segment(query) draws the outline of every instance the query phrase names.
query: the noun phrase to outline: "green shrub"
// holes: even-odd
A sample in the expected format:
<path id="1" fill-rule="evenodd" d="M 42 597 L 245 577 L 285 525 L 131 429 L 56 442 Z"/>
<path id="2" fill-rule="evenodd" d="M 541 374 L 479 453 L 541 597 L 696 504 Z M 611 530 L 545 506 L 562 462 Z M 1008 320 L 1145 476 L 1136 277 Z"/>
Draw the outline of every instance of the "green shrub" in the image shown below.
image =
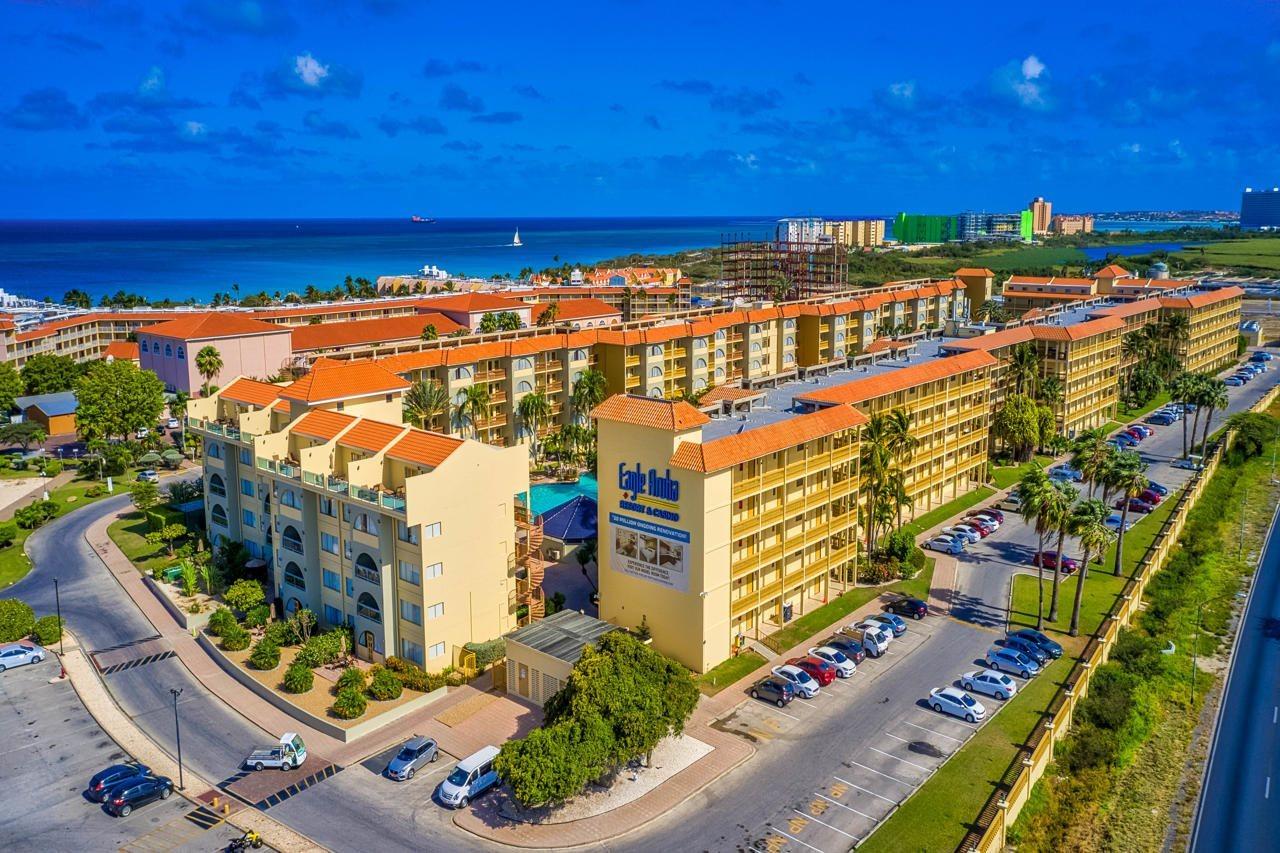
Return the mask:
<path id="1" fill-rule="evenodd" d="M 313 667 L 331 664 L 337 661 L 346 650 L 346 633 L 341 629 L 314 636 L 309 639 L 298 654 L 298 658 Z"/>
<path id="2" fill-rule="evenodd" d="M 462 672 L 455 670 L 447 673 L 444 677 L 445 683 L 449 686 L 460 686 L 465 683 L 465 678 Z"/>
<path id="3" fill-rule="evenodd" d="M 287 668 L 283 680 L 283 687 L 285 691 L 294 694 L 306 693 L 312 689 L 314 682 L 314 674 L 311 668 L 296 661 Z"/>
<path id="4" fill-rule="evenodd" d="M 244 620 L 245 627 L 256 628 L 262 628 L 266 626 L 270 619 L 271 611 L 268 605 L 263 604 L 249 610 L 246 614 Z M 278 640 L 276 645 L 280 645 Z"/>
<path id="5" fill-rule="evenodd" d="M 885 543 L 885 552 L 888 557 L 901 561 L 905 561 L 915 547 L 914 537 L 907 529 L 899 528 L 889 535 Z"/>
<path id="6" fill-rule="evenodd" d="M 367 691 L 370 697 L 376 700 L 387 701 L 399 698 L 403 691 L 403 686 L 394 673 L 382 667 L 374 667 L 372 671 L 372 677 Z"/>
<path id="7" fill-rule="evenodd" d="M 278 645 L 267 640 L 261 638 L 255 645 L 248 659 L 248 663 L 252 668 L 265 671 L 275 669 L 280 663 L 280 649 Z"/>
<path id="8" fill-rule="evenodd" d="M 287 622 L 279 621 L 272 621 L 266 625 L 264 633 L 264 638 L 269 638 L 278 645 L 291 645 L 297 640 Z"/>
<path id="9" fill-rule="evenodd" d="M 339 689 L 334 702 L 330 708 L 331 713 L 340 719 L 349 720 L 358 718 L 364 714 L 367 708 L 367 700 L 361 691 L 354 689 Z"/>
<path id="10" fill-rule="evenodd" d="M 61 461 L 57 459 L 49 459 L 44 464 L 43 471 L 46 477 L 55 477 L 62 473 L 63 465 Z"/>
<path id="11" fill-rule="evenodd" d="M 249 647 L 251 638 L 249 632 L 237 624 L 222 635 L 221 640 L 223 649 L 227 651 L 241 651 Z"/>
<path id="12" fill-rule="evenodd" d="M 203 606 L 199 600 L 194 600 L 188 605 L 187 612 L 190 614 L 195 615 L 201 613 L 203 610 Z"/>
<path id="13" fill-rule="evenodd" d="M 0 642 L 13 642 L 27 637 L 31 634 L 35 624 L 35 617 L 33 609 L 18 599 L 5 599 L 0 601 Z"/>
<path id="14" fill-rule="evenodd" d="M 8 521 L 0 522 L 0 547 L 6 547 L 14 542 L 18 535 L 18 524 L 14 521 Z"/>
<path id="15" fill-rule="evenodd" d="M 256 581 L 250 580 L 238 580 L 229 587 L 224 594 L 223 599 L 230 608 L 243 613 L 265 602 L 265 595 L 260 584 Z"/>
<path id="16" fill-rule="evenodd" d="M 231 611 L 224 607 L 219 607 L 211 616 L 207 624 L 207 632 L 214 636 L 222 637 L 230 630 L 238 625 Z"/>
<path id="17" fill-rule="evenodd" d="M 94 484 L 84 491 L 86 498 L 97 498 L 106 494 L 106 487 L 102 484 Z"/>
<path id="18" fill-rule="evenodd" d="M 57 515 L 58 505 L 53 500 L 37 500 L 29 505 L 20 508 L 14 512 L 13 518 L 20 528 L 31 530 L 38 528 Z"/>
<path id="19" fill-rule="evenodd" d="M 58 642 L 61 636 L 61 627 L 57 615 L 47 615 L 35 621 L 32 633 L 33 637 L 37 643 L 43 646 L 49 646 Z"/>
<path id="20" fill-rule="evenodd" d="M 29 466 L 27 459 L 13 458 L 11 466 L 13 470 L 22 471 L 28 470 Z"/>
<path id="21" fill-rule="evenodd" d="M 366 676 L 363 670 L 356 666 L 352 666 L 345 669 L 341 674 L 337 680 L 337 689 L 340 691 L 348 689 L 352 689 L 358 691 L 364 690 L 366 686 Z"/>

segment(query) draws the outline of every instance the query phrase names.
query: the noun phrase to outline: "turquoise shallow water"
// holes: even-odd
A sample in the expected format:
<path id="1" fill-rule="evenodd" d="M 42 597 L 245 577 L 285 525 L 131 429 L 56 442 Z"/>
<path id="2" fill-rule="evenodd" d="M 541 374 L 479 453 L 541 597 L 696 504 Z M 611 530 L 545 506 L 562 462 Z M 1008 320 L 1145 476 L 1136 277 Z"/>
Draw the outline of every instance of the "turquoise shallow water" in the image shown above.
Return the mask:
<path id="1" fill-rule="evenodd" d="M 586 474 L 575 484 L 563 483 L 531 485 L 531 498 L 532 510 L 535 515 L 547 512 L 581 494 L 597 500 L 598 486 L 594 475 Z"/>

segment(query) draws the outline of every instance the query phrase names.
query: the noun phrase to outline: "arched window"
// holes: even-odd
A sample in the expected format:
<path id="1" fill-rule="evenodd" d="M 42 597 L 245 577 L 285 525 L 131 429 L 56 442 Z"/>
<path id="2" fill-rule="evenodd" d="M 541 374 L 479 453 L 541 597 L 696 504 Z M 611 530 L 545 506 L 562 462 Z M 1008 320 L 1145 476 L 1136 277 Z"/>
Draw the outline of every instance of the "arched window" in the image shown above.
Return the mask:
<path id="1" fill-rule="evenodd" d="M 783 361 L 787 364 L 791 364 L 795 362 L 795 357 L 793 353 L 786 353 Z"/>
<path id="2" fill-rule="evenodd" d="M 705 349 L 708 345 L 706 339 L 702 338 L 694 338 L 694 349 Z"/>
<path id="3" fill-rule="evenodd" d="M 663 374 L 662 367 L 655 366 L 650 368 L 649 374 L 650 378 L 661 378 Z"/>
<path id="4" fill-rule="evenodd" d="M 206 443 L 206 456 L 217 459 L 222 459 L 224 454 L 221 446 L 215 442 L 211 441 Z"/>
<path id="5" fill-rule="evenodd" d="M 286 549 L 302 555 L 303 549 L 302 541 L 298 532 L 292 525 L 286 526 L 282 534 L 282 546 Z"/>
<path id="6" fill-rule="evenodd" d="M 841 358 L 845 356 L 845 351 L 843 347 L 837 347 L 834 352 L 835 358 Z"/>
<path id="7" fill-rule="evenodd" d="M 753 359 L 751 362 L 751 369 L 753 373 L 758 372 L 760 369 L 761 371 L 762 363 L 760 359 Z"/>
<path id="8" fill-rule="evenodd" d="M 717 341 L 721 341 L 725 340 L 726 336 L 725 330 L 721 329 L 716 331 L 715 338 Z"/>
<path id="9" fill-rule="evenodd" d="M 290 560 L 285 567 L 283 577 L 284 582 L 301 590 L 305 590 L 306 584 L 304 576 L 299 566 Z"/>
<path id="10" fill-rule="evenodd" d="M 785 346 L 795 346 L 795 339 L 793 335 L 789 335 L 785 337 L 784 342 Z"/>
<path id="11" fill-rule="evenodd" d="M 376 585 L 380 583 L 380 572 L 379 568 L 372 558 L 366 553 L 361 553 L 357 558 L 355 562 L 355 576 Z"/>
<path id="12" fill-rule="evenodd" d="M 532 360 L 526 357 L 522 357 L 517 359 L 516 358 L 514 369 L 520 371 L 530 370 L 533 368 L 533 364 Z"/>
<path id="13" fill-rule="evenodd" d="M 366 592 L 360 594 L 357 601 L 357 614 L 361 617 L 374 622 L 381 622 L 381 615 L 380 608 L 375 598 Z"/>
<path id="14" fill-rule="evenodd" d="M 224 527 L 228 527 L 228 518 L 225 509 L 220 505 L 214 504 L 211 509 L 211 519 L 213 524 Z"/>
<path id="15" fill-rule="evenodd" d="M 760 342 L 753 342 L 751 345 L 751 353 L 757 353 L 761 352 L 762 348 Z"/>
<path id="16" fill-rule="evenodd" d="M 453 374 L 453 380 L 461 380 L 470 379 L 473 374 L 472 368 L 468 366 L 454 367 Z"/>
<path id="17" fill-rule="evenodd" d="M 845 333 L 837 331 L 835 335 L 835 340 L 837 343 L 845 341 Z"/>
<path id="18" fill-rule="evenodd" d="M 705 370 L 708 366 L 705 358 L 698 357 L 695 362 L 695 368 L 701 370 Z"/>
<path id="19" fill-rule="evenodd" d="M 718 360 L 723 360 L 725 357 L 725 350 L 722 348 L 717 348 L 714 353 L 714 357 Z"/>
<path id="20" fill-rule="evenodd" d="M 722 381 L 725 376 L 725 370 L 721 367 L 717 367 L 715 370 L 715 378 L 717 382 Z"/>
<path id="21" fill-rule="evenodd" d="M 177 358 L 180 360 L 185 360 L 185 351 L 184 347 L 180 346 L 177 349 Z"/>
<path id="22" fill-rule="evenodd" d="M 754 335 L 756 334 L 760 334 L 761 328 L 758 324 L 752 324 L 750 327 L 750 333 Z"/>
<path id="23" fill-rule="evenodd" d="M 659 345 L 653 345 L 649 347 L 649 353 L 650 357 L 661 357 L 663 353 L 663 348 Z"/>
<path id="24" fill-rule="evenodd" d="M 165 344 L 165 350 L 164 355 L 167 357 L 172 357 L 173 353 L 171 344 Z"/>
<path id="25" fill-rule="evenodd" d="M 647 396 L 654 398 L 662 398 L 662 392 L 661 388 L 654 387 L 650 389 Z"/>
<path id="26" fill-rule="evenodd" d="M 284 506 L 297 509 L 301 508 L 299 495 L 291 488 L 285 488 L 280 490 L 279 497 L 280 504 Z"/>
<path id="27" fill-rule="evenodd" d="M 299 599 L 295 597 L 290 597 L 287 601 L 285 607 L 286 616 L 294 616 L 298 611 L 303 609 L 303 605 Z"/>
<path id="28" fill-rule="evenodd" d="M 784 328 L 788 330 L 794 329 L 796 325 L 796 321 L 793 319 L 786 319 L 784 322 Z"/>
<path id="29" fill-rule="evenodd" d="M 226 491 L 225 483 L 221 475 L 215 473 L 211 475 L 209 482 L 209 490 L 211 494 L 221 497 L 226 497 Z"/>
<path id="30" fill-rule="evenodd" d="M 140 342 L 140 353 L 148 353 L 148 345 L 145 339 Z"/>
<path id="31" fill-rule="evenodd" d="M 533 391 L 533 385 L 527 380 L 521 380 L 517 385 L 517 393 L 528 393 Z"/>
<path id="32" fill-rule="evenodd" d="M 702 377 L 698 377 L 695 381 L 694 386 L 696 390 L 701 390 L 707 387 L 707 383 L 706 379 Z"/>
<path id="33" fill-rule="evenodd" d="M 570 388 L 574 387 L 582 377 L 584 371 L 578 371 L 573 374 L 570 385 Z"/>
<path id="34" fill-rule="evenodd" d="M 571 354 L 571 360 L 576 361 L 586 360 L 588 357 L 586 349 L 574 349 Z"/>

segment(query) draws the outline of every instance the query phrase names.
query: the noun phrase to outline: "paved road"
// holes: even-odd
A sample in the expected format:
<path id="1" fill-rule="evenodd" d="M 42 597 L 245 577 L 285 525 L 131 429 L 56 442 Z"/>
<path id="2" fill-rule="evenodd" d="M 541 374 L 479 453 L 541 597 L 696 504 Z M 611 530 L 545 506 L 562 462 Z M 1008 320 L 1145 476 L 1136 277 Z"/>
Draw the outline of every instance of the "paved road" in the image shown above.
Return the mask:
<path id="1" fill-rule="evenodd" d="M 1280 838 L 1280 525 L 1273 525 L 1258 571 L 1248 606 L 1239 627 L 1227 688 L 1217 722 L 1205 783 L 1201 793 L 1191 851 L 1275 849 Z"/>

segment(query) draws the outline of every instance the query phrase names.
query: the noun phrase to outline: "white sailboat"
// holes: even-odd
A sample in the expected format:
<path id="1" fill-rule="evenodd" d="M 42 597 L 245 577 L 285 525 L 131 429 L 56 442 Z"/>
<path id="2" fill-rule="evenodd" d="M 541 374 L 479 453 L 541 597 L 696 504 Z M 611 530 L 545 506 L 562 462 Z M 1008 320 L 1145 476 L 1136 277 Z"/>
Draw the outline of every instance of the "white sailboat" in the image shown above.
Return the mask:
<path id="1" fill-rule="evenodd" d="M 510 245 L 514 247 L 519 247 L 523 245 L 520 237 L 518 228 L 516 228 L 512 243 Z"/>

